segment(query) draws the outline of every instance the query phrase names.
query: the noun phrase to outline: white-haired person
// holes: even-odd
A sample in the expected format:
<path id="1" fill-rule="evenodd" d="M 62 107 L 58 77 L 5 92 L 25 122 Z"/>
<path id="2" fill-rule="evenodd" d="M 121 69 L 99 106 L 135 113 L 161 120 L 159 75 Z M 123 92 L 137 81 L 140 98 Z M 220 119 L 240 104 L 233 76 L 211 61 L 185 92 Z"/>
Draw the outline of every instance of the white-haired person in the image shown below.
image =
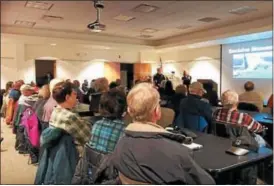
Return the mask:
<path id="1" fill-rule="evenodd" d="M 253 119 L 249 114 L 241 112 L 239 112 L 237 108 L 239 100 L 239 96 L 236 92 L 231 90 L 227 90 L 222 94 L 221 99 L 223 106 L 221 109 L 217 109 L 213 114 L 214 120 L 223 122 L 227 122 L 233 124 L 237 124 L 245 126 L 252 132 L 259 133 L 263 131 L 263 128 L 261 124 Z"/>
<path id="2" fill-rule="evenodd" d="M 240 112 L 237 109 L 239 98 L 238 94 L 234 91 L 230 90 L 227 90 L 222 94 L 221 99 L 223 106 L 222 108 L 216 110 L 213 114 L 213 119 L 216 121 L 224 122 L 226 123 L 242 125 L 246 127 L 250 131 L 256 133 L 259 133 L 263 131 L 263 129 L 262 125 L 253 119 L 250 115 L 246 113 Z M 245 184 L 249 185 L 249 184 L 253 185 L 256 184 L 257 174 L 257 170 L 256 166 L 250 166 L 246 168 L 241 171 L 246 172 L 241 174 L 240 173 L 234 178 L 238 182 L 235 184 Z M 259 135 L 255 134 L 255 140 L 258 142 L 259 146 L 265 146 L 266 144 L 265 140 Z"/>
<path id="3" fill-rule="evenodd" d="M 127 97 L 128 112 L 134 121 L 126 127 L 124 136 L 120 139 L 112 155 L 111 163 L 118 172 L 120 181 L 124 184 L 215 184 L 214 180 L 190 157 L 189 152 L 182 144 L 185 138 L 184 136 L 177 134 L 170 133 L 156 123 L 161 118 L 160 97 L 158 91 L 154 88 L 152 84 L 146 83 L 141 83 L 134 86 L 130 91 Z"/>

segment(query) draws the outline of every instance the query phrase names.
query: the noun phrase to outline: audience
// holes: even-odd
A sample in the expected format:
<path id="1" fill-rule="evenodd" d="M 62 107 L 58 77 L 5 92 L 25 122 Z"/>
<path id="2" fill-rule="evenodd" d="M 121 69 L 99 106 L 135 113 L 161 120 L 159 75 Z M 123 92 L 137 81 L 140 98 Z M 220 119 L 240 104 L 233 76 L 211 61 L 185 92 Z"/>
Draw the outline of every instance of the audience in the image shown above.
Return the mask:
<path id="1" fill-rule="evenodd" d="M 217 109 L 213 114 L 213 116 L 214 120 L 222 122 L 225 122 L 233 124 L 237 124 L 245 126 L 252 132 L 262 132 L 263 128 L 261 124 L 254 120 L 251 116 L 246 113 L 239 112 L 237 109 L 239 98 L 238 94 L 233 91 L 229 90 L 225 92 L 222 95 L 221 99 L 223 106 L 221 109 Z"/>
<path id="2" fill-rule="evenodd" d="M 12 121 L 14 116 L 14 112 L 17 104 L 17 102 L 21 95 L 20 88 L 23 84 L 24 84 L 22 80 L 18 80 L 20 81 L 15 82 L 12 89 L 11 90 L 9 94 L 9 100 L 7 105 L 6 114 L 6 124 L 10 125 Z"/>
<path id="3" fill-rule="evenodd" d="M 115 82 L 111 82 L 109 85 L 109 89 L 112 89 L 118 87 L 117 83 Z"/>
<path id="4" fill-rule="evenodd" d="M 169 80 L 167 80 L 165 84 L 164 94 L 169 97 L 172 97 L 175 93 L 175 91 L 174 91 L 172 82 Z"/>
<path id="5" fill-rule="evenodd" d="M 49 85 L 47 84 L 45 85 L 43 85 L 41 89 L 38 92 L 38 96 L 39 98 L 33 106 L 33 108 L 40 122 L 43 118 L 44 106 L 49 98 L 50 98 L 50 94 Z"/>
<path id="6" fill-rule="evenodd" d="M 69 82 L 60 82 L 55 85 L 52 91 L 52 96 L 58 104 L 54 109 L 51 115 L 50 120 L 49 122 L 50 126 L 54 126 L 56 128 L 62 129 L 72 136 L 74 138 L 75 144 L 77 145 L 80 155 L 83 147 L 85 143 L 89 141 L 90 137 L 90 126 L 89 122 L 85 121 L 86 120 L 81 119 L 79 115 L 72 112 L 71 109 L 75 107 L 77 102 L 77 93 L 73 84 Z"/>
<path id="7" fill-rule="evenodd" d="M 123 184 L 214 184 L 214 180 L 190 157 L 189 152 L 181 143 L 184 141 L 184 136 L 178 134 L 176 135 L 168 132 L 163 128 L 155 123 L 161 118 L 161 111 L 159 103 L 160 99 L 159 94 L 152 84 L 144 83 L 140 83 L 134 87 L 129 93 L 127 97 L 128 111 L 134 122 L 128 125 L 125 130 L 125 134 L 119 141 L 112 155 L 109 167 L 113 166 L 118 170 L 119 178 Z"/>
<path id="8" fill-rule="evenodd" d="M 50 97 L 47 101 L 44 106 L 43 113 L 42 121 L 46 123 L 48 123 L 50 119 L 52 113 L 55 106 L 57 106 L 57 102 L 55 100 L 52 96 L 52 92 L 54 87 L 57 83 L 63 82 L 63 80 L 59 79 L 54 79 L 50 81 L 49 87 L 51 96 Z"/>
<path id="9" fill-rule="evenodd" d="M 216 91 L 214 90 L 213 89 L 213 84 L 211 83 L 206 83 L 205 85 L 204 83 L 204 88 L 206 91 L 206 92 L 203 96 L 203 98 L 207 99 L 212 106 L 218 106 L 218 95 Z"/>
<path id="10" fill-rule="evenodd" d="M 189 94 L 186 98 L 181 100 L 179 114 L 177 118 L 176 117 L 175 125 L 181 128 L 187 128 L 195 130 L 204 131 L 208 125 L 209 132 L 211 130 L 212 116 L 212 109 L 210 104 L 204 101 L 202 101 L 202 97 L 205 92 L 203 85 L 199 82 L 193 82 L 189 87 Z M 207 123 L 200 122 L 201 116 Z M 196 124 L 198 121 L 198 127 Z"/>
<path id="11" fill-rule="evenodd" d="M 172 97 L 171 102 L 172 106 L 171 107 L 175 112 L 175 119 L 178 116 L 180 108 L 180 104 L 182 99 L 186 98 L 187 94 L 187 89 L 186 85 L 178 85 L 175 90 L 175 95 Z"/>
<path id="12" fill-rule="evenodd" d="M 262 111 L 263 107 L 263 99 L 261 95 L 258 92 L 254 91 L 255 87 L 254 83 L 250 81 L 249 81 L 244 84 L 244 88 L 246 92 L 243 93 L 239 95 L 239 102 L 248 103 L 254 104 L 260 110 L 258 111 Z"/>
<path id="13" fill-rule="evenodd" d="M 84 94 L 87 94 L 88 90 L 88 81 L 86 80 L 83 81 L 85 82 L 81 85 L 83 86 L 81 87 Z"/>
<path id="14" fill-rule="evenodd" d="M 80 82 L 78 80 L 74 80 L 73 82 L 75 89 L 77 93 L 77 100 L 81 103 L 83 103 L 83 94 L 80 88 Z"/>
<path id="15" fill-rule="evenodd" d="M 13 82 L 11 81 L 10 81 L 6 83 L 5 93 L 3 94 L 3 98 L 2 103 L 3 101 L 1 109 L 1 115 L 4 119 L 6 117 L 6 113 L 7 107 L 9 100 L 9 95 L 11 90 L 13 86 Z"/>
<path id="16" fill-rule="evenodd" d="M 125 95 L 117 90 L 113 89 L 108 92 L 103 93 L 100 100 L 100 114 L 103 118 L 95 123 L 92 128 L 91 135 L 91 139 L 89 143 L 92 148 L 100 152 L 109 153 L 113 151 L 116 145 L 123 132 L 125 125 L 123 119 L 122 121 L 122 116 L 125 111 L 126 104 L 126 100 Z"/>
<path id="17" fill-rule="evenodd" d="M 95 91 L 95 93 L 92 93 L 90 97 L 90 111 L 93 113 L 98 113 L 99 111 L 99 106 L 100 98 L 102 94 L 103 93 L 108 91 L 109 90 L 109 86 L 108 81 L 106 78 L 99 78 L 95 81 L 94 85 Z"/>

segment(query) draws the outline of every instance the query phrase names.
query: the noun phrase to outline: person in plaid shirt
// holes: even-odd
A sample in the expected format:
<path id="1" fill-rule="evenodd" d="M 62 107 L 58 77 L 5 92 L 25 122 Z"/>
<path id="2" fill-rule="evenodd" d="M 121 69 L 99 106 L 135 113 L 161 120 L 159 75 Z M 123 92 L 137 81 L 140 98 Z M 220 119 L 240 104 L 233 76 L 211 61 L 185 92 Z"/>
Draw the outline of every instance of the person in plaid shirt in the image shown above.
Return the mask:
<path id="1" fill-rule="evenodd" d="M 107 153 L 113 152 L 118 141 L 123 134 L 125 125 L 123 119 L 122 121 L 122 116 L 126 108 L 126 98 L 124 92 L 120 91 L 117 89 L 113 89 L 109 91 L 104 93 L 103 92 L 100 102 L 100 110 L 99 108 L 100 113 L 103 118 L 95 123 L 92 128 L 91 134 L 92 136 L 89 142 L 92 148 L 100 152 Z"/>
<path id="2" fill-rule="evenodd" d="M 237 110 L 238 100 L 238 95 L 235 91 L 228 90 L 222 94 L 222 100 L 223 108 L 219 109 L 218 109 L 213 113 L 213 117 L 216 121 L 225 122 L 233 124 L 237 124 L 242 125 L 247 127 L 249 131 L 257 133 L 259 133 L 263 131 L 263 129 L 262 125 L 253 119 L 250 115 L 246 113 L 242 113 Z"/>
<path id="3" fill-rule="evenodd" d="M 90 123 L 87 121 L 83 119 L 77 114 L 72 112 L 71 109 L 74 108 L 77 102 L 77 93 L 75 89 L 73 84 L 69 82 L 59 82 L 61 83 L 57 83 L 53 89 L 52 94 L 53 98 L 55 99 L 58 104 L 54 109 L 51 115 L 49 123 L 50 125 L 51 126 L 65 130 L 68 133 L 74 138 L 75 142 L 76 145 L 80 146 L 84 146 L 86 142 L 88 142 L 90 138 L 91 134 L 90 133 Z"/>

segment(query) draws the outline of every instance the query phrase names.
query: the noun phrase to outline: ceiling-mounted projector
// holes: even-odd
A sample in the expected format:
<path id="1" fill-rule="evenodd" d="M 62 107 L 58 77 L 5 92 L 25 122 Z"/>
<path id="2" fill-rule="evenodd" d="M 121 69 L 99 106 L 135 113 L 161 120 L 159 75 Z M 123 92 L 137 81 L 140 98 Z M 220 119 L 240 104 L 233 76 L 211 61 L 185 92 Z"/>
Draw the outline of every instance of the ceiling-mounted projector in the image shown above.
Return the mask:
<path id="1" fill-rule="evenodd" d="M 94 7 L 97 8 L 103 9 L 104 7 L 103 1 L 99 0 L 94 0 Z"/>
<path id="2" fill-rule="evenodd" d="M 97 21 L 95 21 L 95 22 L 90 24 L 87 26 L 91 31 L 96 32 L 100 32 L 105 30 L 106 26 L 102 24 Z"/>
<path id="3" fill-rule="evenodd" d="M 96 8 L 97 12 L 97 20 L 94 22 L 87 25 L 88 29 L 89 29 L 94 32 L 100 32 L 105 30 L 106 28 L 106 26 L 105 25 L 100 23 L 100 10 L 104 8 L 104 4 L 103 6 L 102 1 L 98 0 L 94 0 L 94 7 Z"/>

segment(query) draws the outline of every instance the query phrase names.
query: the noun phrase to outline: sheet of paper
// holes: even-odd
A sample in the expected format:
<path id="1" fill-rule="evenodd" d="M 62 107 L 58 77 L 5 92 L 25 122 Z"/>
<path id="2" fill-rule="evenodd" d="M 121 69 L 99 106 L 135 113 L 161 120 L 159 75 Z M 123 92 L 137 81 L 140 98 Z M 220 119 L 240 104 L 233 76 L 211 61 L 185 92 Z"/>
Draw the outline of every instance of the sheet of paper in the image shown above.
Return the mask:
<path id="1" fill-rule="evenodd" d="M 204 146 L 201 145 L 196 143 L 192 143 L 190 144 L 181 144 L 184 146 L 188 148 L 193 150 L 200 149 Z"/>

